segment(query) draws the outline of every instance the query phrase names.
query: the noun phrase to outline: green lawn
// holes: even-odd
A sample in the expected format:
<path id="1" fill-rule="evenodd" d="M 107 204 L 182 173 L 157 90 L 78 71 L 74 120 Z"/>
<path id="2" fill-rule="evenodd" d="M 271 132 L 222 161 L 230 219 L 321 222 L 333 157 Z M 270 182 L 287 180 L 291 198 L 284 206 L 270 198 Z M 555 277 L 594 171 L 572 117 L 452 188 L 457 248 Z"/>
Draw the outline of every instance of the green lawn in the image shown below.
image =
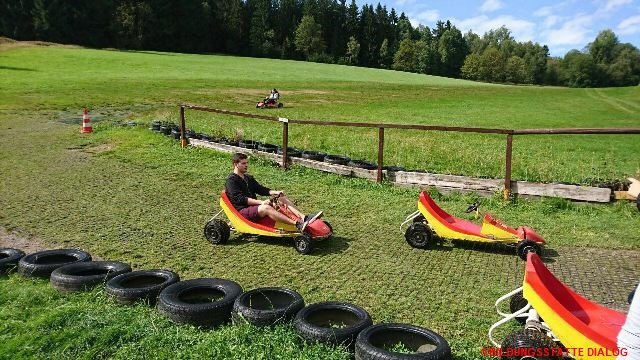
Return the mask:
<path id="1" fill-rule="evenodd" d="M 165 119 L 177 121 L 177 103 L 188 102 L 249 112 L 263 92 L 277 85 L 287 107 L 267 113 L 296 118 L 402 122 L 526 128 L 542 126 L 638 126 L 639 88 L 591 90 L 487 85 L 397 72 L 270 60 L 211 56 L 47 48 L 25 48 L 0 51 L 0 167 L 0 225 L 49 244 L 83 248 L 98 257 L 129 262 L 135 269 L 170 268 L 183 278 L 222 277 L 238 281 L 246 290 L 262 286 L 289 286 L 299 291 L 308 303 L 327 300 L 351 301 L 366 308 L 376 321 L 409 322 L 435 330 L 448 339 L 458 359 L 480 358 L 479 347 L 489 346 L 485 331 L 497 319 L 492 307 L 496 298 L 521 283 L 522 262 L 510 254 L 485 248 L 451 247 L 420 252 L 407 246 L 398 227 L 406 215 L 416 209 L 418 191 L 294 167 L 285 173 L 267 161 L 252 159 L 249 171 L 272 188 L 284 189 L 306 210 L 323 209 L 336 231 L 335 239 L 319 244 L 311 256 L 299 256 L 288 242 L 269 239 L 234 239 L 226 246 L 211 246 L 202 236 L 202 225 L 218 210 L 217 195 L 231 167 L 228 155 L 204 149 L 181 149 L 176 141 L 149 131 L 146 125 L 119 128 L 113 121 Z M 0 354 L 19 350 L 22 357 L 37 357 L 42 351 L 54 358 L 68 354 L 81 357 L 142 357 L 157 350 L 158 357 L 223 354 L 237 347 L 240 354 L 269 354 L 262 346 L 273 346 L 273 358 L 314 358 L 318 353 L 337 359 L 345 354 L 314 347 L 303 347 L 288 327 L 266 333 L 258 329 L 232 327 L 206 332 L 172 325 L 146 308 L 122 308 L 105 299 L 100 291 L 81 295 L 58 296 L 47 285 L 14 276 L 0 281 Z M 529 224 L 545 237 L 551 249 L 588 248 L 640 250 L 640 216 L 630 202 L 607 205 L 577 204 L 555 199 L 504 203 L 498 196 L 484 200 L 481 207 L 512 225 Z M 617 178 L 638 173 L 638 137 L 515 138 L 516 172 L 521 177 L 567 180 L 599 176 Z M 421 150 L 410 150 L 423 134 L 390 132 L 388 142 L 398 139 L 398 148 L 389 147 L 386 157 L 395 163 L 457 173 L 500 176 L 504 140 L 456 135 L 426 134 Z M 374 135 L 320 128 L 308 130 L 291 127 L 293 145 L 365 157 L 373 153 Z M 280 129 L 223 119 L 237 122 L 226 131 L 241 131 L 248 137 L 276 141 Z M 435 196 L 443 208 L 457 215 L 479 197 L 472 195 Z M 81 107 L 87 105 L 103 116 L 95 118 L 93 135 L 79 135 Z M 219 131 L 215 117 L 188 111 L 188 122 L 202 131 Z M 245 343 L 264 336 L 274 341 L 250 346 Z M 124 327 L 124 341 L 114 340 L 119 327 Z M 428 157 L 429 152 L 443 152 L 446 157 Z M 568 150 L 562 157 L 551 150 L 559 148 Z M 71 330 L 58 333 L 61 323 Z"/>

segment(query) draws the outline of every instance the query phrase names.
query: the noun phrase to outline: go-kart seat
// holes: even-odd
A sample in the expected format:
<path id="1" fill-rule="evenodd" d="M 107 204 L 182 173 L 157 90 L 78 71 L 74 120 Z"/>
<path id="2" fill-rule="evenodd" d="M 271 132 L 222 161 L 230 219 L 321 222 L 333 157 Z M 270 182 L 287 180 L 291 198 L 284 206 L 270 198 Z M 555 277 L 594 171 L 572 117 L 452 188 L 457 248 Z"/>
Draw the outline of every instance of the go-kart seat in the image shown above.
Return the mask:
<path id="1" fill-rule="evenodd" d="M 477 236 L 482 236 L 480 226 L 476 224 L 456 217 L 449 214 L 438 206 L 426 191 L 422 191 L 419 197 L 419 200 L 425 207 L 429 213 L 446 226 L 455 231 Z"/>
<path id="2" fill-rule="evenodd" d="M 528 253 L 524 284 L 524 296 L 544 320 L 553 332 L 567 348 L 587 348 L 602 347 L 610 349 L 616 349 L 616 339 L 626 319 L 626 315 L 598 304 L 587 299 L 572 290 L 555 277 L 546 267 L 538 255 L 534 253 Z"/>
<path id="3" fill-rule="evenodd" d="M 258 220 L 258 222 L 254 222 L 244 217 L 233 205 L 229 199 L 225 191 L 223 190 L 220 195 L 221 201 L 224 205 L 223 208 L 227 214 L 228 218 L 231 220 L 232 224 L 236 221 L 240 221 L 251 227 L 255 228 L 272 233 L 276 232 L 275 228 L 274 230 L 275 221 L 268 217 L 263 217 Z"/>

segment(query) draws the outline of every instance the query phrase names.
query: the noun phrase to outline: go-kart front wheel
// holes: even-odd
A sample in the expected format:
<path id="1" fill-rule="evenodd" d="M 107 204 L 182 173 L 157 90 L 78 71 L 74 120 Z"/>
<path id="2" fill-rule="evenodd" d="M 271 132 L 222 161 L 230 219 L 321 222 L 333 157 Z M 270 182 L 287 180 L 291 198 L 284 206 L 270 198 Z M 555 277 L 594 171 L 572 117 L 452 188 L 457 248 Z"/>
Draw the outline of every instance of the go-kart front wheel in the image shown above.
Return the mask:
<path id="1" fill-rule="evenodd" d="M 204 235 L 207 240 L 213 244 L 222 244 L 226 243 L 229 239 L 230 235 L 230 230 L 229 225 L 225 222 L 219 219 L 213 219 L 207 223 L 204 228 Z"/>
<path id="2" fill-rule="evenodd" d="M 559 347 L 555 344 L 553 340 L 537 330 L 531 329 L 524 329 L 508 335 L 502 343 L 503 352 L 506 354 L 510 352 L 519 354 L 516 356 L 508 356 L 502 357 L 511 360 L 532 359 L 539 360 L 549 360 L 562 359 L 562 354 L 560 354 Z"/>
<path id="3" fill-rule="evenodd" d="M 540 245 L 533 241 L 529 240 L 521 240 L 516 246 L 516 253 L 522 260 L 527 261 L 527 253 L 532 252 L 541 255 L 542 253 L 542 249 Z"/>
<path id="4" fill-rule="evenodd" d="M 311 239 L 308 235 L 304 234 L 302 234 L 294 239 L 294 244 L 297 251 L 301 254 L 307 254 L 311 252 Z"/>
<path id="5" fill-rule="evenodd" d="M 429 246 L 429 244 L 432 240 L 433 235 L 431 229 L 426 225 L 422 223 L 413 223 L 408 228 L 405 233 L 405 239 L 410 246 L 417 248 L 423 249 Z"/>

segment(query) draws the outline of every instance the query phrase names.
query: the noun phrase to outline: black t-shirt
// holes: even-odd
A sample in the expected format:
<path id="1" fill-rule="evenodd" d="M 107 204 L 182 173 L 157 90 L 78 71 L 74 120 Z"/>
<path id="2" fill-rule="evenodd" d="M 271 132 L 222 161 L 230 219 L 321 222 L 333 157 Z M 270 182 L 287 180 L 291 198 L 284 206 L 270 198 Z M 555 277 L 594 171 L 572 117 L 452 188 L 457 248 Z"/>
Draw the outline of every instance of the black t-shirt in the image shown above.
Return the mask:
<path id="1" fill-rule="evenodd" d="M 227 178 L 225 184 L 225 190 L 228 197 L 234 207 L 238 210 L 248 207 L 248 198 L 256 199 L 256 194 L 268 196 L 270 189 L 263 186 L 256 181 L 252 176 L 245 174 L 244 178 L 232 172 Z"/>

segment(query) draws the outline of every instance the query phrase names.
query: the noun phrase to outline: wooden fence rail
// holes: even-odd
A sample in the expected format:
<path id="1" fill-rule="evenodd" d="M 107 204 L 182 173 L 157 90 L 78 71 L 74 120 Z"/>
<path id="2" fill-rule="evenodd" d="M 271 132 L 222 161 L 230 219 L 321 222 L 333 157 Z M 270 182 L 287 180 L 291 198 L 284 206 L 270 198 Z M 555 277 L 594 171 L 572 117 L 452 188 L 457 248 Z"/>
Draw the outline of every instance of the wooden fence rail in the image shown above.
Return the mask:
<path id="1" fill-rule="evenodd" d="M 504 198 L 510 196 L 513 184 L 511 179 L 512 167 L 512 159 L 513 135 L 570 135 L 603 134 L 640 134 L 640 128 L 566 128 L 544 129 L 521 129 L 517 130 L 507 129 L 426 125 L 356 122 L 325 121 L 319 120 L 301 120 L 270 116 L 253 114 L 188 104 L 180 104 L 180 137 L 183 148 L 188 144 L 185 132 L 185 110 L 187 109 L 255 119 L 282 123 L 282 168 L 287 169 L 289 161 L 287 152 L 288 140 L 288 130 L 289 124 L 371 128 L 378 129 L 377 183 L 383 180 L 383 167 L 384 139 L 385 129 L 400 129 L 430 131 L 461 132 L 506 135 L 505 173 L 504 184 Z"/>

